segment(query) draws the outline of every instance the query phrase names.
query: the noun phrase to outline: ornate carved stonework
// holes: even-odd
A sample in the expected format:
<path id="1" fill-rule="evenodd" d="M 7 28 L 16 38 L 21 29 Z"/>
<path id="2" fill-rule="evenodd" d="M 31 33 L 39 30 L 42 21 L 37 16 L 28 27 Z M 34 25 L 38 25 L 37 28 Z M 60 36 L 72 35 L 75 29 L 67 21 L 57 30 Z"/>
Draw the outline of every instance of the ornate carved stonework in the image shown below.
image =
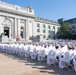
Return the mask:
<path id="1" fill-rule="evenodd" d="M 9 18 L 5 17 L 4 22 L 3 20 L 2 25 L 6 27 L 7 26 L 11 26 L 12 24 L 11 20 Z"/>

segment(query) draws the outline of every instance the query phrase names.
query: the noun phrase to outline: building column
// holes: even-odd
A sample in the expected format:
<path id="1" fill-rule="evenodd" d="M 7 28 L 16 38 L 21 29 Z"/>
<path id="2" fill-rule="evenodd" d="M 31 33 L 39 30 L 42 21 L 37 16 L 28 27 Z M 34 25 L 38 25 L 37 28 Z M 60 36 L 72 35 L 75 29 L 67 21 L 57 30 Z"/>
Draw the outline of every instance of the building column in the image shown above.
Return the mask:
<path id="1" fill-rule="evenodd" d="M 25 26 L 26 38 L 28 41 L 28 23 L 26 19 Z"/>
<path id="2" fill-rule="evenodd" d="M 17 35 L 20 36 L 20 19 L 18 17 L 17 22 L 17 27 L 18 31 L 17 29 Z"/>
<path id="3" fill-rule="evenodd" d="M 17 18 L 14 18 L 14 24 L 15 26 L 14 29 L 15 27 L 14 32 L 14 36 L 15 34 L 14 38 L 18 37 L 17 36 L 17 28 L 18 30 L 17 25 Z"/>
<path id="4" fill-rule="evenodd" d="M 15 18 L 12 20 L 14 20 L 12 24 L 12 39 L 15 39 Z"/>
<path id="5" fill-rule="evenodd" d="M 23 34 L 23 38 L 26 39 L 26 33 L 27 35 L 26 30 L 26 21 L 25 19 L 24 24 Z"/>

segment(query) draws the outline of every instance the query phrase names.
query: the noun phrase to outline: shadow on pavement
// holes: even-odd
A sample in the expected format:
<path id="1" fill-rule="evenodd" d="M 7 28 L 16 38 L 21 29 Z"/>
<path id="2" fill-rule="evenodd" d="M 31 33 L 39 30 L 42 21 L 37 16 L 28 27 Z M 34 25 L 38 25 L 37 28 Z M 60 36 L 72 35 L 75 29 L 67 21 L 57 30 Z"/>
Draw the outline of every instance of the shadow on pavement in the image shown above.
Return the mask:
<path id="1" fill-rule="evenodd" d="M 39 72 L 43 73 L 47 73 L 51 75 L 76 75 L 75 71 L 71 71 L 70 73 L 67 69 L 59 69 L 58 64 L 56 68 L 54 65 L 49 66 L 45 63 L 43 62 L 39 62 L 36 60 L 31 60 L 31 58 L 26 59 L 26 58 L 15 55 L 11 55 L 4 53 L 0 53 L 1 54 L 2 54 L 8 57 L 9 58 L 11 58 L 15 60 L 19 60 L 17 61 L 20 62 L 25 63 L 25 65 L 29 65 L 33 68 L 39 70 Z"/>

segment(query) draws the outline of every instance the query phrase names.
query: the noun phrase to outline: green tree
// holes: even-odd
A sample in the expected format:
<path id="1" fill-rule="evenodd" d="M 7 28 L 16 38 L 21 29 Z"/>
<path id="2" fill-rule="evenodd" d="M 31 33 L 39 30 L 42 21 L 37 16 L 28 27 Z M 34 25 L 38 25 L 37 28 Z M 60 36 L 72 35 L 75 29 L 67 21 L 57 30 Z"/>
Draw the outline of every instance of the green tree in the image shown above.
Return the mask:
<path id="1" fill-rule="evenodd" d="M 65 23 L 61 24 L 61 25 L 59 33 L 59 38 L 66 39 L 71 39 L 71 27 L 69 23 Z"/>

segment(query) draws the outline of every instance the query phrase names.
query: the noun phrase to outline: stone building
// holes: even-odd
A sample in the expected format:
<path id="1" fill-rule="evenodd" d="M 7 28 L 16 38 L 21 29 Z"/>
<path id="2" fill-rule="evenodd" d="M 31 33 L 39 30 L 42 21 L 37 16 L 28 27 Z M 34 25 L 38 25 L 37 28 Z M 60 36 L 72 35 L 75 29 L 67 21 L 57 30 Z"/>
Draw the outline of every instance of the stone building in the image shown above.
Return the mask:
<path id="1" fill-rule="evenodd" d="M 31 37 L 36 38 L 38 35 L 41 41 L 47 40 L 49 35 L 51 36 L 50 32 L 53 31 L 54 36 L 57 32 L 60 26 L 57 22 L 47 19 L 37 17 L 36 15 L 35 17 L 34 10 L 31 6 L 29 6 L 25 8 L 19 7 L 21 6 L 11 4 L 4 2 L 0 1 L 0 34 L 3 33 L 5 33 L 5 36 L 9 37 L 8 38 L 8 40 L 12 40 L 12 41 L 16 39 L 17 36 L 20 37 L 20 40 L 29 40 Z"/>

